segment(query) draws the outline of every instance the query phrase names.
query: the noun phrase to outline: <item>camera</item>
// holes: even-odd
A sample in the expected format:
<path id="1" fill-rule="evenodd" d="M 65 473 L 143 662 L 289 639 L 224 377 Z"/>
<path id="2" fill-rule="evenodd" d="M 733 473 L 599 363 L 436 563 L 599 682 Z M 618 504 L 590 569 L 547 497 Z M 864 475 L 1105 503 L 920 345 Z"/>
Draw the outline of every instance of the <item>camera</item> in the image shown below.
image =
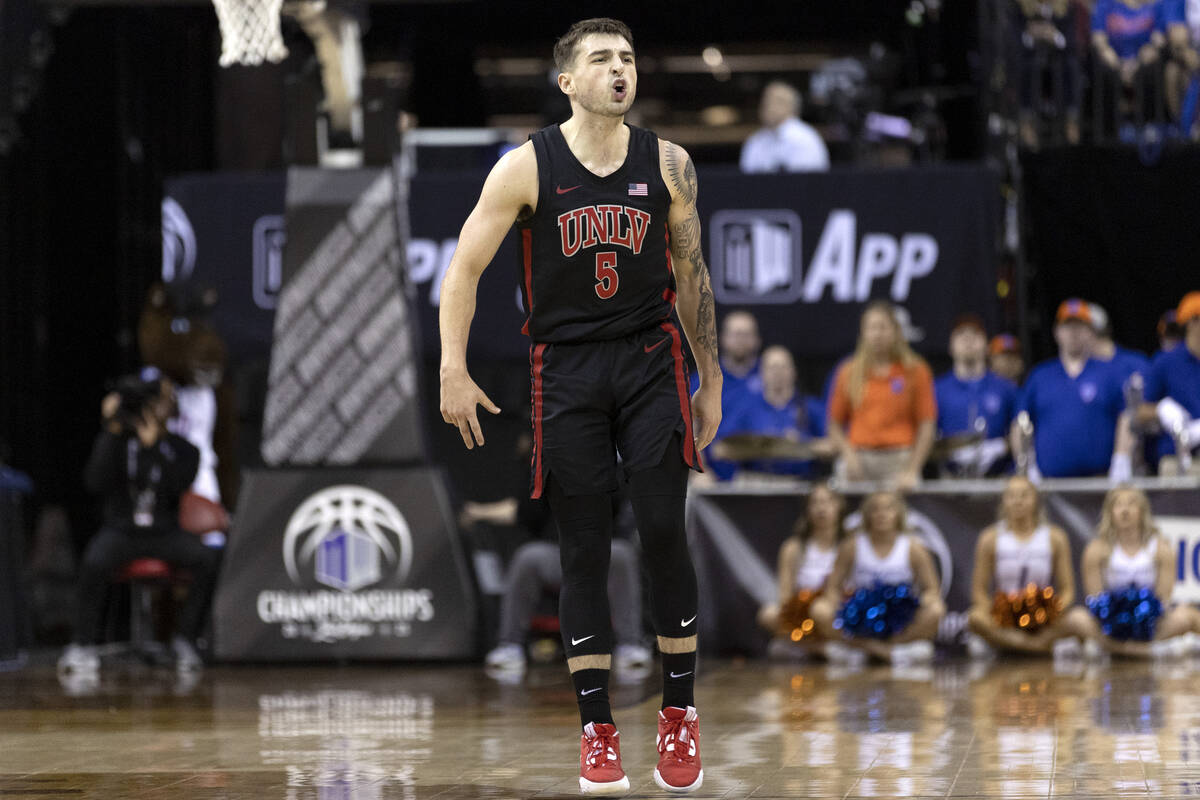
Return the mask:
<path id="1" fill-rule="evenodd" d="M 142 422 L 145 409 L 160 397 L 162 390 L 161 379 L 157 375 L 131 374 L 120 378 L 112 384 L 110 390 L 118 395 L 120 400 L 114 419 L 125 429 L 132 430 Z"/>

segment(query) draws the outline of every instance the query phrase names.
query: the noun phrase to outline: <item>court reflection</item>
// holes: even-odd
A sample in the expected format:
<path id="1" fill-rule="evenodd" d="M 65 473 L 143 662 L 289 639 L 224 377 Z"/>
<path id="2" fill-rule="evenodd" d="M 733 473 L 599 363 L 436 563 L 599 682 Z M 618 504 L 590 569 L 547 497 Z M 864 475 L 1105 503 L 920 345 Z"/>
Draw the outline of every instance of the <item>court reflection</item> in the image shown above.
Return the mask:
<path id="1" fill-rule="evenodd" d="M 415 769 L 431 757 L 435 706 L 432 695 L 403 693 L 385 694 L 338 690 L 258 695 L 258 732 L 261 742 L 260 754 L 263 765 L 284 767 L 288 790 L 316 786 L 319 798 L 351 798 L 369 800 L 383 797 L 384 788 L 397 787 L 401 792 L 388 792 L 388 796 L 416 798 Z M 288 800 L 296 799 L 297 793 L 289 790 Z"/>
<path id="2" fill-rule="evenodd" d="M 992 663 L 983 675 L 972 682 L 969 688 L 974 744 L 960 776 L 960 788 L 966 784 L 987 795 L 1004 798 L 1045 797 L 1050 795 L 1055 782 L 1055 771 L 1062 749 L 1069 751 L 1075 726 L 1071 724 L 1071 716 L 1078 709 L 1078 681 L 1073 676 L 1056 674 L 1051 663 L 1045 660 L 1023 660 L 1007 663 Z"/>
<path id="3" fill-rule="evenodd" d="M 578 723 L 571 684 L 557 664 L 530 670 L 521 682 L 498 684 L 474 666 L 407 666 L 344 668 L 216 668 L 181 683 L 172 674 L 113 672 L 88 685 L 59 684 L 51 668 L 0 676 L 0 796 L 109 798 L 156 797 L 238 800 L 463 800 L 577 796 Z M 731 798 L 863 798 L 1200 797 L 1200 661 L 1161 665 L 1121 662 L 1056 671 L 1051 663 L 1037 660 L 974 664 L 960 661 L 914 670 L 833 668 L 819 663 L 790 666 L 706 659 L 696 693 L 702 715 L 705 784 L 700 796 Z M 615 712 L 622 731 L 622 756 L 636 796 L 659 796 L 652 779 L 658 674 L 640 684 L 614 687 Z"/>
<path id="4" fill-rule="evenodd" d="M 947 722 L 949 706 L 944 686 L 933 669 L 904 676 L 885 667 L 853 672 L 814 666 L 786 674 L 775 671 L 769 686 L 758 693 L 752 707 L 767 710 L 766 717 L 777 727 L 778 753 L 760 754 L 781 768 L 753 796 L 777 796 L 899 797 L 944 795 L 952 780 L 953 770 L 948 746 L 953 733 Z"/>
<path id="5" fill-rule="evenodd" d="M 255 709 L 255 747 L 259 767 L 282 771 L 283 800 L 298 800 L 315 797 L 319 800 L 377 800 L 382 797 L 416 800 L 418 771 L 432 758 L 439 693 L 444 695 L 453 689 L 433 676 L 414 671 L 399 680 L 380 670 L 341 670 L 334 681 L 309 672 L 278 671 L 277 680 L 265 685 L 261 680 L 217 682 L 214 693 L 216 726 L 233 728 L 246 725 L 245 710 Z M 245 739 L 233 738 L 224 743 L 217 757 L 230 764 L 247 757 Z"/>
<path id="6" fill-rule="evenodd" d="M 1166 665 L 1120 662 L 1110 665 L 1079 665 L 1068 672 L 1055 674 L 1048 664 L 1021 662 L 1015 665 L 994 664 L 987 675 L 973 682 L 971 691 L 977 752 L 964 765 L 959 789 L 966 781 L 976 793 L 991 797 L 1195 796 L 1200 755 L 1196 744 L 1200 710 L 1196 665 L 1184 662 Z"/>

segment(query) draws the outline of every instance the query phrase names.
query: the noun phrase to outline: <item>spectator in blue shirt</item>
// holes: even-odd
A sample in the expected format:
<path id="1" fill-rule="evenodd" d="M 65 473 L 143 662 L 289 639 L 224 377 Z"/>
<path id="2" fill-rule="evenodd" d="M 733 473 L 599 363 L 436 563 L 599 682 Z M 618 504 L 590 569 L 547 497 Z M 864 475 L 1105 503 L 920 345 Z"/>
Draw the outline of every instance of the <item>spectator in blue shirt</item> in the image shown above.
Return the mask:
<path id="1" fill-rule="evenodd" d="M 1114 340 L 1111 321 L 1106 310 L 1098 304 L 1090 303 L 1096 339 L 1092 352 L 1094 358 L 1111 364 L 1121 376 L 1123 387 L 1135 372 L 1145 378 L 1149 371 L 1150 361 L 1143 353 L 1117 345 Z"/>
<path id="2" fill-rule="evenodd" d="M 1187 437 L 1194 448 L 1200 441 L 1200 386 L 1200 291 L 1186 294 L 1177 310 L 1177 320 L 1184 328 L 1185 338 L 1182 344 L 1156 359 L 1147 378 L 1145 397 L 1147 402 L 1138 413 L 1144 421 L 1158 420 L 1165 433 L 1159 444 L 1159 453 L 1164 456 L 1175 453 L 1172 430 L 1187 431 Z M 1160 472 L 1168 471 L 1164 465 L 1160 465 Z"/>
<path id="3" fill-rule="evenodd" d="M 1097 85 L 1111 87 L 1104 90 L 1104 105 L 1117 102 L 1117 113 L 1112 115 L 1113 119 L 1128 113 L 1128 101 L 1121 103 L 1125 87 L 1138 87 L 1134 97 L 1142 104 L 1137 119 L 1153 117 L 1159 101 L 1165 99 L 1162 88 L 1163 53 L 1168 41 L 1169 29 L 1181 27 L 1181 21 L 1175 19 L 1175 8 L 1164 0 L 1096 0 L 1092 18 L 1092 43 L 1095 55 L 1096 79 Z M 1179 33 L 1171 33 L 1172 41 L 1178 38 Z"/>
<path id="4" fill-rule="evenodd" d="M 992 372 L 1019 386 L 1024 376 L 1025 366 L 1020 340 L 1012 334 L 1002 333 L 993 337 L 989 344 L 989 367 Z"/>
<path id="5" fill-rule="evenodd" d="M 722 322 L 719 342 L 720 350 L 720 361 L 723 375 L 722 404 L 723 418 L 730 416 L 740 401 L 748 394 L 761 393 L 762 385 L 760 374 L 760 356 L 761 342 L 757 320 L 750 312 L 738 310 L 729 313 Z M 698 388 L 698 377 L 693 370 L 690 380 L 692 393 Z"/>
<path id="6" fill-rule="evenodd" d="M 1109 364 L 1116 372 L 1121 382 L 1125 405 L 1130 411 L 1131 418 L 1144 399 L 1144 381 L 1150 370 L 1150 360 L 1141 352 L 1117 345 L 1113 339 L 1111 320 L 1106 310 L 1098 304 L 1090 303 L 1096 339 L 1092 352 L 1093 358 Z M 1141 426 L 1130 429 L 1130 436 L 1140 441 L 1131 448 L 1131 452 L 1140 448 L 1146 463 L 1152 464 L 1158 461 L 1157 445 Z M 1140 376 L 1138 380 L 1133 380 L 1134 375 Z"/>
<path id="7" fill-rule="evenodd" d="M 761 362 L 762 394 L 749 394 L 729 421 L 728 434 L 750 433 L 779 437 L 799 442 L 821 439 L 824 435 L 825 407 L 817 398 L 803 396 L 797 389 L 797 374 L 794 360 L 790 352 L 782 346 L 772 346 L 763 351 Z M 741 465 L 746 471 L 811 477 L 814 470 L 813 461 L 807 460 L 779 460 L 746 462 Z M 818 449 L 823 446 L 824 442 L 817 442 Z M 832 448 L 825 448 L 831 454 Z"/>
<path id="8" fill-rule="evenodd" d="M 1193 38 L 1194 25 L 1200 9 L 1195 0 L 1163 0 L 1163 21 L 1166 27 L 1167 53 L 1169 57 L 1164 67 L 1164 79 L 1166 98 L 1172 117 L 1180 122 L 1180 131 L 1187 137 L 1192 134 L 1196 118 L 1196 93 L 1200 88 L 1193 77 L 1200 68 L 1200 53 L 1194 45 Z"/>
<path id="9" fill-rule="evenodd" d="M 1185 335 L 1183 327 L 1179 324 L 1177 316 L 1177 309 L 1171 307 L 1160 318 L 1156 330 L 1160 348 L 1152 358 L 1152 362 L 1156 361 L 1162 355 L 1173 350 L 1181 344 Z"/>
<path id="10" fill-rule="evenodd" d="M 1109 364 L 1090 358 L 1095 339 L 1091 307 L 1084 300 L 1070 299 L 1062 303 L 1057 311 L 1054 335 L 1059 348 L 1059 357 L 1036 365 L 1030 375 L 1018 402 L 1018 411 L 1027 412 L 1034 426 L 1035 477 L 1082 477 L 1108 474 L 1117 478 L 1128 477 L 1130 457 L 1127 450 L 1117 450 L 1118 423 L 1123 422 L 1124 397 L 1118 374 Z M 1126 431 L 1122 437 L 1121 447 L 1133 448 Z"/>
<path id="11" fill-rule="evenodd" d="M 1092 15 L 1093 44 L 1101 60 L 1112 69 L 1120 72 L 1124 81 L 1129 84 L 1139 64 L 1148 64 L 1158 60 L 1161 47 L 1165 44 L 1171 9 L 1163 0 L 1097 0 Z"/>
<path id="12" fill-rule="evenodd" d="M 722 421 L 718 429 L 717 438 L 729 435 L 731 431 L 729 424 L 746 398 L 762 394 L 762 381 L 760 375 L 760 358 L 761 342 L 757 320 L 750 312 L 738 310 L 728 313 L 722 322 L 719 342 L 721 367 L 723 375 L 722 398 Z M 711 454 L 705 454 L 705 467 L 719 480 L 729 480 L 736 470 L 736 465 L 722 461 Z M 699 384 L 697 371 L 691 371 L 691 393 L 695 393 Z"/>
<path id="13" fill-rule="evenodd" d="M 1013 383 L 989 371 L 987 364 L 988 341 L 982 320 L 974 314 L 960 316 L 951 332 L 949 347 L 953 368 L 934 382 L 938 413 L 938 437 L 942 438 L 967 433 L 983 433 L 985 441 L 960 448 L 952 454 L 949 467 L 952 473 L 971 472 L 984 475 L 1003 461 L 1007 451 L 1006 435 L 1013 417 L 1017 391 Z"/>

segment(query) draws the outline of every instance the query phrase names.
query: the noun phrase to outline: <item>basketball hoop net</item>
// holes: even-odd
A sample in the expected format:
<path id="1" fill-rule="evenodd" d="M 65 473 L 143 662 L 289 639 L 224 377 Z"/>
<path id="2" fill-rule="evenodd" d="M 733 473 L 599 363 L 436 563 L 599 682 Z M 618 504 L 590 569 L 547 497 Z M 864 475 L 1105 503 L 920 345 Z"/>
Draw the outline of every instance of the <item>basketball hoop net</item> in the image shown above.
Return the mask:
<path id="1" fill-rule="evenodd" d="M 280 62 L 288 55 L 281 33 L 281 11 L 283 0 L 213 0 L 218 16 L 222 40 L 222 49 L 219 63 L 223 67 L 239 64 L 249 66 L 261 65 L 263 61 Z"/>

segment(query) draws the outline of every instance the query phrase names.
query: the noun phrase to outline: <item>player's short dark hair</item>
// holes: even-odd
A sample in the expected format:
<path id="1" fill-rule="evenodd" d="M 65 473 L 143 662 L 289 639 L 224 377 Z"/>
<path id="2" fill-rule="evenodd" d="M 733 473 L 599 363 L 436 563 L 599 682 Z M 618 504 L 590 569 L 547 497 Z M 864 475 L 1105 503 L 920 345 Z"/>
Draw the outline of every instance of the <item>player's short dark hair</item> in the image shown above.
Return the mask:
<path id="1" fill-rule="evenodd" d="M 590 34 L 609 34 L 621 36 L 633 47 L 633 38 L 630 28 L 624 23 L 615 19 L 603 17 L 582 20 L 575 23 L 569 29 L 555 44 L 553 54 L 557 69 L 564 73 L 573 63 L 577 46 L 584 37 Z"/>

